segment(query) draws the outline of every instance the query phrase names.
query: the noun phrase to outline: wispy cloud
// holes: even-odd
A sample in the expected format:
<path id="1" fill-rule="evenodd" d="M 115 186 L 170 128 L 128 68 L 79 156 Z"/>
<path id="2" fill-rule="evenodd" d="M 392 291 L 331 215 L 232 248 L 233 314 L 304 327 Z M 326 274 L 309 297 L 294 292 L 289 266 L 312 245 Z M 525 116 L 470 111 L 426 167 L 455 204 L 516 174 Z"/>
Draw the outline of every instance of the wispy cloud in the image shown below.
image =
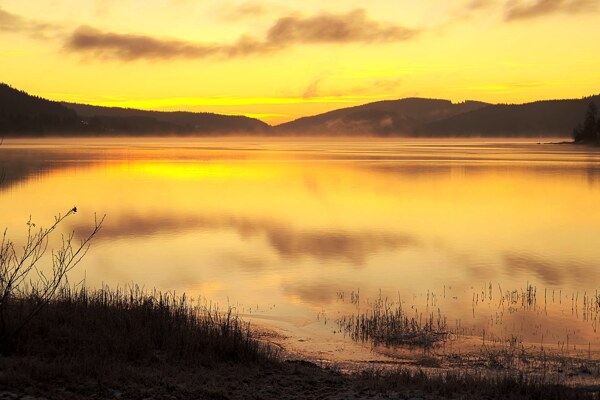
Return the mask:
<path id="1" fill-rule="evenodd" d="M 598 10 L 598 0 L 537 0 L 533 2 L 520 0 L 511 0 L 506 3 L 505 10 L 505 20 L 510 21 L 525 19 L 529 19 L 541 17 L 549 15 L 562 13 L 573 14 L 585 13 Z"/>
<path id="2" fill-rule="evenodd" d="M 67 41 L 67 50 L 89 53 L 99 58 L 113 58 L 128 61 L 143 58 L 160 58 L 164 59 L 189 57 L 198 58 L 205 57 L 216 53 L 222 50 L 217 46 L 199 44 L 181 40 L 159 39 L 144 35 L 107 33 L 88 26 L 83 26 L 76 29 Z"/>
<path id="3" fill-rule="evenodd" d="M 379 97 L 394 93 L 401 85 L 401 78 L 389 79 L 379 79 L 371 80 L 360 85 L 347 86 L 342 89 L 330 88 L 322 88 L 323 78 L 317 78 L 308 84 L 302 94 L 302 98 L 306 100 L 329 97 L 333 98 L 338 97 L 342 98 L 351 94 L 354 96 L 358 96 L 364 94 L 376 92 L 378 97 Z"/>
<path id="4" fill-rule="evenodd" d="M 0 31 L 19 31 L 23 29 L 24 25 L 24 19 L 21 17 L 10 13 L 0 8 Z"/>
<path id="5" fill-rule="evenodd" d="M 235 22 L 249 18 L 255 18 L 267 14 L 271 11 L 271 7 L 267 6 L 264 2 L 248 1 L 241 4 L 235 4 L 223 3 L 219 10 L 219 13 L 224 21 Z"/>
<path id="6" fill-rule="evenodd" d="M 15 32 L 26 33 L 31 36 L 39 39 L 43 39 L 47 38 L 49 34 L 59 29 L 53 24 L 41 22 L 25 18 L 21 16 L 11 13 L 0 8 L 0 32 Z"/>
<path id="7" fill-rule="evenodd" d="M 471 0 L 460 7 L 454 10 L 451 23 L 462 23 L 466 20 L 486 14 L 496 15 L 505 22 L 509 22 L 539 18 L 547 16 L 560 14 L 565 15 L 574 15 L 600 11 L 600 2 L 597 0 Z"/>
<path id="8" fill-rule="evenodd" d="M 368 18 L 364 9 L 357 9 L 344 14 L 337 14 L 323 13 L 314 17 L 288 16 L 280 19 L 268 30 L 267 41 L 276 44 L 307 43 L 313 43 L 392 42 L 412 39 L 418 34 L 417 30 L 395 25 L 388 25 Z"/>
<path id="9" fill-rule="evenodd" d="M 479 10 L 486 9 L 496 4 L 498 0 L 473 0 L 467 4 L 467 9 L 474 10 Z"/>
<path id="10" fill-rule="evenodd" d="M 74 31 L 67 40 L 66 49 L 72 52 L 84 53 L 100 59 L 115 59 L 123 61 L 131 61 L 141 59 L 204 58 L 211 57 L 237 57 L 281 51 L 293 45 L 300 44 L 354 43 L 393 42 L 411 40 L 419 34 L 418 30 L 395 25 L 386 24 L 369 19 L 364 10 L 359 9 L 343 14 L 322 13 L 316 16 L 306 17 L 295 15 L 280 18 L 271 26 L 263 40 L 244 35 L 233 43 L 200 43 L 174 39 L 157 38 L 152 36 L 106 32 L 87 26 L 83 26 Z"/>
<path id="11" fill-rule="evenodd" d="M 309 83 L 309 84 L 305 89 L 302 95 L 303 98 L 305 99 L 317 97 L 319 94 L 319 86 L 321 82 L 321 78 L 318 78 Z"/>

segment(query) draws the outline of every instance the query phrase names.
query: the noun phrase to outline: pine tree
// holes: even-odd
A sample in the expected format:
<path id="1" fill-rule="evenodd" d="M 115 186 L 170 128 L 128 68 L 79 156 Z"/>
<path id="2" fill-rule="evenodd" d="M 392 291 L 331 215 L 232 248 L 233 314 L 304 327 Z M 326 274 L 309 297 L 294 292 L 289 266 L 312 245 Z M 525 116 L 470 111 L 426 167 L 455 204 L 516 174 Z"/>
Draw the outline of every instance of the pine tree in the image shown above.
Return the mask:
<path id="1" fill-rule="evenodd" d="M 588 142 L 595 142 L 597 139 L 597 128 L 598 120 L 597 116 L 598 112 L 595 103 L 591 102 L 588 107 L 585 117 L 583 125 L 583 132 L 582 130 L 583 141 Z"/>

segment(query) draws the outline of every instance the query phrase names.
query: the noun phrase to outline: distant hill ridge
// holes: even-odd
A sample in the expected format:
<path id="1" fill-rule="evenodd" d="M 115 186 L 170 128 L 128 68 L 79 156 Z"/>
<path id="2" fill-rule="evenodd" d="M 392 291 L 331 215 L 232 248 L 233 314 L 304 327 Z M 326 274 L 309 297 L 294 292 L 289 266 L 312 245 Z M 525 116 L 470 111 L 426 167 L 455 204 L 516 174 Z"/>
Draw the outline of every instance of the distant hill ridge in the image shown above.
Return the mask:
<path id="1" fill-rule="evenodd" d="M 56 135 L 67 136 L 90 135 L 132 135 L 136 136 L 149 135 L 166 135 L 170 134 L 183 135 L 217 135 L 242 133 L 263 134 L 271 127 L 259 120 L 243 116 L 231 116 L 207 113 L 149 111 L 132 109 L 100 107 L 51 101 L 17 90 L 6 84 L 0 83 L 0 136 L 35 136 Z"/>
<path id="2" fill-rule="evenodd" d="M 569 137 L 574 127 L 582 120 L 588 105 L 593 102 L 600 106 L 600 95 L 576 99 L 539 101 L 522 104 L 492 104 L 475 101 L 453 103 L 447 100 L 419 98 L 379 101 L 362 105 L 339 109 L 317 115 L 304 117 L 273 127 L 259 120 L 243 116 L 232 116 L 209 113 L 148 111 L 144 110 L 96 106 L 52 101 L 30 95 L 0 82 L 0 136 L 79 135 L 203 135 L 243 134 L 248 135 L 268 134 L 277 136 L 292 135 L 311 135 L 320 136 L 355 135 L 426 137 Z"/>
<path id="3" fill-rule="evenodd" d="M 573 129 L 581 120 L 590 102 L 600 105 L 600 95 L 578 99 L 539 101 L 522 104 L 490 104 L 474 101 L 455 103 L 445 100 L 410 98 L 399 100 L 371 103 L 360 106 L 345 108 L 309 117 L 305 117 L 274 127 L 280 134 L 312 134 L 327 135 L 368 134 L 378 136 L 438 137 L 569 137 Z"/>
<path id="4" fill-rule="evenodd" d="M 141 133 L 150 130 L 177 133 L 193 133 L 200 134 L 223 133 L 263 133 L 271 127 L 260 120 L 244 116 L 234 116 L 200 112 L 191 112 L 175 111 L 171 112 L 142 110 L 125 108 L 95 106 L 63 102 L 62 105 L 77 112 L 79 116 L 87 119 L 88 123 L 95 127 L 105 128 L 107 126 L 135 129 Z"/>
<path id="5" fill-rule="evenodd" d="M 406 99 L 381 101 L 363 105 L 340 109 L 314 116 L 301 118 L 275 127 L 276 131 L 282 133 L 305 134 L 342 134 L 359 135 L 368 134 L 380 136 L 399 135 L 409 136 L 415 133 L 417 128 L 431 122 L 445 119 L 449 117 L 486 107 L 487 103 L 471 101 L 456 104 L 446 100 L 418 98 L 404 98 Z"/>
<path id="6" fill-rule="evenodd" d="M 418 128 L 415 132 L 416 136 L 481 136 L 485 137 L 552 136 L 562 137 L 570 136 L 574 128 L 582 119 L 590 103 L 600 104 L 600 94 L 580 99 L 539 101 L 517 105 L 513 104 L 503 104 L 491 105 L 475 110 L 426 124 Z"/>

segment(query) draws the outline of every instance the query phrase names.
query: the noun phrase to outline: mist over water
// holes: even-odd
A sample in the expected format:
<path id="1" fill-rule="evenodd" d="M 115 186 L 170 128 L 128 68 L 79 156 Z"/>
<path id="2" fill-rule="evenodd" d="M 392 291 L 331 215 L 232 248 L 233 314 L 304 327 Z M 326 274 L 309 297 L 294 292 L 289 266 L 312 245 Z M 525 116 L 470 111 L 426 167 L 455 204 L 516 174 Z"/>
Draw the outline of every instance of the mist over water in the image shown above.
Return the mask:
<path id="1" fill-rule="evenodd" d="M 543 333 L 549 342 L 557 342 L 571 331 L 580 344 L 598 343 L 595 321 L 584 321 L 571 304 L 572 296 L 592 295 L 600 286 L 600 153 L 590 148 L 541 144 L 531 141 L 415 140 L 385 140 L 231 139 L 51 140 L 5 141 L 0 148 L 0 165 L 6 176 L 0 188 L 0 221 L 14 241 L 24 234 L 28 217 L 47 227 L 54 215 L 76 205 L 80 211 L 63 229 L 83 234 L 92 227 L 94 213 L 107 214 L 105 224 L 80 269 L 73 273 L 71 282 L 84 278 L 89 286 L 135 284 L 186 293 L 236 307 L 243 314 L 321 326 L 316 314 L 336 315 L 349 306 L 339 303 L 339 294 L 360 290 L 363 299 L 389 296 L 415 308 L 444 313 L 452 327 L 458 324 L 476 335 L 481 328 L 506 337 L 515 334 L 535 343 Z M 525 290 L 528 284 L 537 287 L 538 309 L 510 312 L 497 302 L 505 291 Z"/>

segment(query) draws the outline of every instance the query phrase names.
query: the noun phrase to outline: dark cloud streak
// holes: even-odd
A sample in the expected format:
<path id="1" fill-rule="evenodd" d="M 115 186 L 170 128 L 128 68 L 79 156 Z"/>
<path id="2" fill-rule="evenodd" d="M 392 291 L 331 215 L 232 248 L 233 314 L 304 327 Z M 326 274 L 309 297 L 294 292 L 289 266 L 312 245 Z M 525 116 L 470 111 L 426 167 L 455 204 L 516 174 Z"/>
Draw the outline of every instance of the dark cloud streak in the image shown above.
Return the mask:
<path id="1" fill-rule="evenodd" d="M 306 18 L 295 16 L 282 17 L 268 30 L 267 41 L 274 44 L 311 43 L 342 43 L 361 42 L 365 43 L 376 42 L 392 42 L 408 40 L 414 38 L 419 31 L 399 26 L 389 26 L 368 19 L 365 10 L 357 9 L 341 15 L 325 13 L 312 17 Z"/>
<path id="2" fill-rule="evenodd" d="M 600 10 L 600 3 L 596 0 L 472 0 L 460 8 L 456 9 L 450 23 L 459 23 L 476 18 L 482 15 L 497 12 L 502 20 L 509 23 L 534 19 L 541 18 L 552 15 L 573 15 L 597 12 Z"/>
<path id="3" fill-rule="evenodd" d="M 72 52 L 85 53 L 99 59 L 115 59 L 123 61 L 131 61 L 141 59 L 171 59 L 178 58 L 199 59 L 211 57 L 237 57 L 269 53 L 286 49 L 295 44 L 362 43 L 379 43 L 403 41 L 412 39 L 419 34 L 418 30 L 393 25 L 389 25 L 368 19 L 364 10 L 357 9 L 344 14 L 323 13 L 312 17 L 289 16 L 278 19 L 268 31 L 265 40 L 258 40 L 249 36 L 242 36 L 232 44 L 206 44 L 173 39 L 163 39 L 145 35 L 125 34 L 106 32 L 87 26 L 80 27 L 72 33 L 68 39 L 65 48 Z"/>
<path id="4" fill-rule="evenodd" d="M 218 47 L 198 44 L 177 40 L 164 40 L 142 35 L 108 33 L 86 26 L 77 29 L 71 36 L 67 44 L 67 49 L 91 53 L 99 58 L 116 58 L 125 61 L 129 61 L 141 58 L 151 58 L 168 59 L 178 57 L 188 57 L 199 58 L 212 55 L 219 51 Z"/>
<path id="5" fill-rule="evenodd" d="M 536 2 L 524 4 L 522 0 L 511 0 L 506 4 L 505 13 L 505 20 L 510 21 L 526 19 L 531 19 L 559 13 L 580 14 L 599 10 L 597 0 L 537 0 Z"/>

